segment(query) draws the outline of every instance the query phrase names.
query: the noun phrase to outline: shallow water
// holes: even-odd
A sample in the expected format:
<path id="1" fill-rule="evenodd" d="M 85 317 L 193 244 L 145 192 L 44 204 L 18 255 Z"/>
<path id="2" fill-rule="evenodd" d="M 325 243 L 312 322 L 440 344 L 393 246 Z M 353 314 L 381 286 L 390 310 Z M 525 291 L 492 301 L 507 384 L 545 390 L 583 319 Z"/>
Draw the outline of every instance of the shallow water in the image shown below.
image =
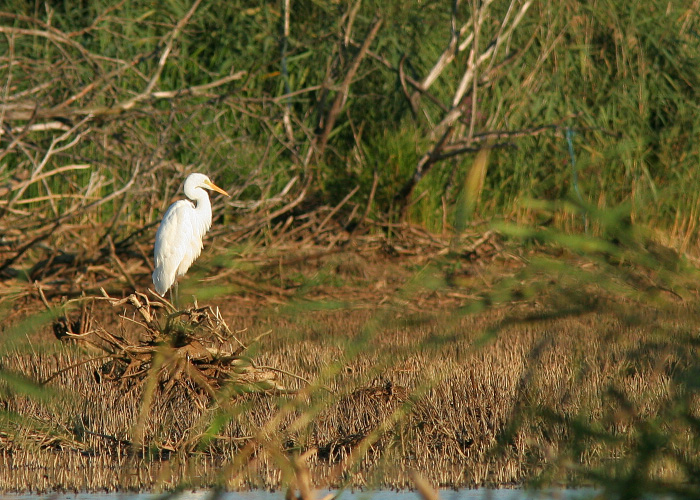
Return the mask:
<path id="1" fill-rule="evenodd" d="M 68 494 L 58 493 L 37 495 L 33 494 L 0 494 L 0 500 L 156 500 L 160 499 L 189 500 L 284 500 L 284 491 L 275 492 L 256 490 L 215 494 L 210 491 L 198 490 L 182 492 L 176 495 L 145 493 L 78 493 Z M 533 491 L 518 489 L 479 489 L 443 490 L 439 492 L 441 500 L 583 500 L 592 499 L 598 493 L 593 489 L 555 489 L 540 491 Z M 407 491 L 344 491 L 337 500 L 423 500 L 417 492 Z M 333 491 L 319 490 L 315 496 L 320 499 Z"/>

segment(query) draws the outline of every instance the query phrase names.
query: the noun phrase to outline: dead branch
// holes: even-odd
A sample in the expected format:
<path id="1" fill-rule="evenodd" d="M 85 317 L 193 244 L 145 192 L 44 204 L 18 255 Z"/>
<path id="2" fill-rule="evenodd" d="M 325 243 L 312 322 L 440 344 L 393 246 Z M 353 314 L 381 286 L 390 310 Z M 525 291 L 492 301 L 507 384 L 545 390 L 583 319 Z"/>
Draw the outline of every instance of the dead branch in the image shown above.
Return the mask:
<path id="1" fill-rule="evenodd" d="M 360 187 L 359 185 L 356 185 L 354 189 L 349 192 L 328 214 L 319 225 L 315 232 L 312 236 L 309 236 L 309 238 L 317 237 L 318 235 L 323 229 L 328 222 L 340 209 L 346 203 L 356 194 Z"/>
<path id="2" fill-rule="evenodd" d="M 38 230 L 39 234 L 33 237 L 26 243 L 13 253 L 14 255 L 6 259 L 0 266 L 0 273 L 2 273 L 12 265 L 23 255 L 30 249 L 53 234 L 69 219 L 92 209 L 100 206 L 122 195 L 128 191 L 134 183 L 138 175 L 141 166 L 137 164 L 133 171 L 130 179 L 122 188 L 100 199 L 86 205 L 80 205 L 68 211 L 62 215 L 50 221 L 41 223 Z M 7 213 L 10 204 L 8 203 L 0 217 Z M 18 196 L 12 199 L 18 199 Z"/>
<path id="3" fill-rule="evenodd" d="M 89 119 L 117 115 L 132 109 L 141 102 L 156 99 L 169 99 L 190 95 L 195 96 L 208 95 L 209 91 L 240 79 L 245 75 L 246 71 L 239 71 L 209 83 L 170 91 L 154 91 L 177 38 L 202 1 L 196 0 L 190 9 L 174 28 L 164 39 L 164 46 L 154 72 L 150 77 L 144 90 L 135 96 L 110 106 L 88 106 L 72 108 L 68 106 L 91 92 L 96 90 L 100 84 L 108 86 L 111 79 L 129 69 L 134 69 L 137 64 L 144 59 L 145 55 L 138 56 L 129 62 L 122 61 L 119 67 L 94 80 L 56 106 L 49 108 L 40 107 L 34 102 L 9 103 L 6 98 L 0 107 L 0 111 L 13 120 L 47 119 L 62 118 L 59 120 L 15 126 L 8 129 L 14 134 L 51 130 L 72 130 L 65 122 L 70 122 L 71 118 L 77 116 Z M 0 26 L 0 33 L 8 33 L 13 35 L 42 36 L 58 44 L 65 44 L 77 50 L 89 61 L 95 58 L 81 45 L 59 30 L 47 26 L 47 30 L 41 30 L 5 27 Z M 40 23 L 40 21 L 33 19 L 23 19 L 26 21 Z M 0 127 L 0 136 L 8 132 Z"/>
<path id="4" fill-rule="evenodd" d="M 124 383 L 143 384 L 153 375 L 166 395 L 177 385 L 189 391 L 198 388 L 211 400 L 217 399 L 219 389 L 232 385 L 244 387 L 246 391 L 260 391 L 289 392 L 280 382 L 276 374 L 283 374 L 300 381 L 307 382 L 304 378 L 281 369 L 257 364 L 245 354 L 248 347 L 235 337 L 217 309 L 195 305 L 185 310 L 174 310 L 172 305 L 158 297 L 154 301 L 142 293 L 136 292 L 120 299 L 112 297 L 102 288 L 102 296 L 91 299 L 107 301 L 114 308 L 124 309 L 120 318 L 140 327 L 137 341 L 130 341 L 101 327 L 95 328 L 83 335 L 62 337 L 73 342 L 86 342 L 105 354 L 76 363 L 49 376 L 43 383 L 48 382 L 60 374 L 92 361 L 109 360 L 108 378 Z M 161 318 L 158 311 L 167 311 L 166 315 Z M 134 321 L 135 316 L 140 317 L 141 321 Z"/>
<path id="5" fill-rule="evenodd" d="M 383 21 L 380 17 L 374 20 L 368 34 L 350 66 L 336 95 L 332 105 L 326 117 L 323 130 L 315 141 L 315 147 L 316 155 L 319 159 L 325 150 L 329 136 L 333 129 L 336 120 L 342 108 L 346 102 L 350 85 L 356 74 L 371 44 L 378 33 Z"/>
<path id="6" fill-rule="evenodd" d="M 425 91 L 421 89 L 421 83 L 409 75 L 404 74 L 403 78 L 413 87 L 420 92 L 420 94 L 428 98 L 433 103 L 445 112 L 449 110 L 448 109 L 443 102 L 426 90 Z M 389 69 L 399 74 L 400 70 L 392 65 L 385 57 L 370 50 L 367 50 L 367 55 Z M 359 43 L 353 40 L 350 40 L 350 44 L 356 47 L 360 47 Z"/>
<path id="7" fill-rule="evenodd" d="M 454 59 L 458 53 L 463 52 L 471 43 L 473 39 L 473 32 L 464 38 L 468 30 L 473 27 L 473 19 L 472 17 L 463 24 L 459 30 L 456 29 L 456 12 L 453 12 L 451 20 L 451 36 L 448 45 L 424 79 L 417 85 L 417 89 L 421 92 L 427 91 Z M 481 7 L 486 7 L 494 0 L 488 0 Z M 456 0 L 455 5 L 455 11 L 460 2 Z M 418 95 L 414 95 L 411 99 L 415 99 Z"/>
<path id="8" fill-rule="evenodd" d="M 513 0 L 506 16 L 501 23 L 497 34 L 484 50 L 479 53 L 478 40 L 480 32 L 487 16 L 487 10 L 492 1 L 490 0 L 480 4 L 473 15 L 472 22 L 472 33 L 469 39 L 472 47 L 466 68 L 462 76 L 452 99 L 450 107 L 441 120 L 433 129 L 431 134 L 435 143 L 419 160 L 412 176 L 399 191 L 395 198 L 399 206 L 401 218 L 405 217 L 408 206 L 408 201 L 416 185 L 435 163 L 444 157 L 443 151 L 447 146 L 452 138 L 455 124 L 463 118 L 466 110 L 463 104 L 468 89 L 471 83 L 471 103 L 468 124 L 469 128 L 468 137 L 473 137 L 475 124 L 477 81 L 476 75 L 479 67 L 487 61 L 491 61 L 489 67 L 493 67 L 494 61 L 498 50 L 501 46 L 499 39 L 509 37 L 520 22 L 532 3 L 528 0 L 522 4 L 518 13 L 511 21 L 510 17 L 513 5 L 519 0 Z M 449 61 L 453 60 L 456 49 L 453 35 L 453 40 L 447 50 L 443 54 L 426 81 L 434 81 L 434 73 L 442 72 Z"/>

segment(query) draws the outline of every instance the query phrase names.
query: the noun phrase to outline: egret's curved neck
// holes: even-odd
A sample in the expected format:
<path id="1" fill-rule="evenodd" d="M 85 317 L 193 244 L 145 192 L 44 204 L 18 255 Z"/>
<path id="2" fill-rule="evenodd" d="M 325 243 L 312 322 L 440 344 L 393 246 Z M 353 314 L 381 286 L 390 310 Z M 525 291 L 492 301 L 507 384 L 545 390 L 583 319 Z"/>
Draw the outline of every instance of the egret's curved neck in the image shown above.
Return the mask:
<path id="1" fill-rule="evenodd" d="M 185 195 L 195 203 L 195 209 L 198 216 L 198 222 L 204 225 L 199 229 L 202 233 L 207 231 L 211 225 L 212 215 L 212 211 L 211 204 L 208 193 L 203 189 L 199 187 L 192 189 L 185 189 Z"/>
<path id="2" fill-rule="evenodd" d="M 212 207 L 211 206 L 208 194 L 205 190 L 199 187 L 192 189 L 185 189 L 185 195 L 191 200 L 195 202 L 197 209 L 204 208 L 204 210 L 206 206 Z"/>

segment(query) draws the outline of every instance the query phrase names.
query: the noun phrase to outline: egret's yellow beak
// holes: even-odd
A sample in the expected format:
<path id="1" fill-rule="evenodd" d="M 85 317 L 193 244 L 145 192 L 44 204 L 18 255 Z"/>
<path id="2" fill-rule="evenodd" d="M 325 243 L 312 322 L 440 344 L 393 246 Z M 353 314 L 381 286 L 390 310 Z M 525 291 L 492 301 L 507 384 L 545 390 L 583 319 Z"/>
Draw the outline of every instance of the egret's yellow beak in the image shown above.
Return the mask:
<path id="1" fill-rule="evenodd" d="M 206 179 L 205 183 L 209 189 L 210 189 L 226 196 L 230 196 L 227 192 L 210 181 Z"/>

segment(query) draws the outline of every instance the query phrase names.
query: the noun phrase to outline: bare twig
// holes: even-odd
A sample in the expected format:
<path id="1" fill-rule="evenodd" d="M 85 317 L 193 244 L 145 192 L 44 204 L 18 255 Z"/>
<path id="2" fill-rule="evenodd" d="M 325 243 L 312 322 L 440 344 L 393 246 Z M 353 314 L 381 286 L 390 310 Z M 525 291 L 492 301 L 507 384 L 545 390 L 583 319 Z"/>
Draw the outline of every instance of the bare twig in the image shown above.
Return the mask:
<path id="1" fill-rule="evenodd" d="M 335 125 L 335 121 L 346 101 L 350 85 L 356 74 L 371 44 L 378 33 L 383 21 L 380 17 L 373 22 L 368 34 L 348 70 L 341 84 L 340 88 L 337 92 L 331 108 L 326 116 L 323 130 L 317 140 L 315 145 L 316 155 L 320 158 L 325 150 L 329 136 Z"/>
<path id="2" fill-rule="evenodd" d="M 104 355 L 98 356 L 82 360 L 72 364 L 66 367 L 56 371 L 46 378 L 39 383 L 39 385 L 45 385 L 55 378 L 63 373 L 70 371 L 80 366 L 82 366 L 91 362 L 104 360 L 105 359 L 113 358 L 115 356 L 112 354 L 106 354 Z"/>
<path id="3" fill-rule="evenodd" d="M 424 96 L 428 98 L 433 103 L 440 108 L 443 112 L 447 112 L 449 108 L 440 100 L 432 94 L 426 90 L 422 90 L 420 82 L 410 76 L 411 75 L 403 74 L 403 79 Z M 372 58 L 387 68 L 398 73 L 400 72 L 400 68 L 395 68 L 386 58 L 368 49 L 367 53 L 368 57 Z M 357 47 L 361 46 L 358 42 L 351 40 L 350 44 Z"/>
<path id="4" fill-rule="evenodd" d="M 30 185 L 34 183 L 41 172 L 54 154 L 64 151 L 74 146 L 87 132 L 85 129 L 76 134 L 78 135 L 72 136 L 88 121 L 87 117 L 58 137 L 53 139 L 42 160 L 39 162 L 34 161 L 35 167 L 31 174 L 29 179 L 18 187 L 10 200 L 0 213 L 0 221 L 23 194 Z"/>
<path id="5" fill-rule="evenodd" d="M 328 214 L 319 225 L 314 233 L 308 237 L 305 241 L 312 239 L 320 234 L 323 229 L 328 222 L 349 199 L 356 194 L 360 187 L 359 185 L 356 185 L 354 189 L 349 192 Z"/>
<path id="6" fill-rule="evenodd" d="M 197 96 L 206 95 L 208 91 L 234 81 L 239 80 L 246 75 L 246 71 L 239 71 L 228 76 L 209 83 L 182 89 L 171 91 L 160 91 L 151 93 L 150 97 L 158 99 L 170 99 L 182 96 L 189 95 Z"/>
<path id="7" fill-rule="evenodd" d="M 452 21 L 451 37 L 447 47 L 443 52 L 440 57 L 431 70 L 419 84 L 417 87 L 421 92 L 427 91 L 454 59 L 457 53 L 465 51 L 473 39 L 473 35 L 471 34 L 464 38 L 469 28 L 473 27 L 473 22 L 471 18 L 466 22 L 462 26 L 459 30 L 455 30 L 455 12 L 453 12 Z"/>
<path id="8" fill-rule="evenodd" d="M 290 31 L 290 11 L 291 9 L 290 0 L 283 0 L 283 14 L 282 18 L 283 24 L 282 28 L 281 51 L 281 69 L 285 87 L 285 93 L 289 94 L 291 91 L 289 84 L 289 79 L 287 61 L 287 50 Z M 290 114 L 291 114 L 289 101 L 287 101 L 283 109 L 283 118 L 282 120 L 288 141 L 294 143 L 294 136 Z"/>
<path id="9" fill-rule="evenodd" d="M 478 68 L 475 63 L 476 55 L 479 50 L 479 42 L 481 27 L 481 20 L 474 16 L 473 21 L 473 41 L 469 56 L 468 67 L 474 67 L 474 75 L 472 81 L 471 110 L 468 137 L 472 137 L 474 134 L 474 130 L 477 110 L 476 109 L 478 98 L 478 81 L 477 74 Z M 472 0 L 473 11 L 478 12 L 479 17 L 483 16 L 483 9 L 477 9 L 477 2 Z M 497 51 L 494 48 L 494 53 Z"/>

